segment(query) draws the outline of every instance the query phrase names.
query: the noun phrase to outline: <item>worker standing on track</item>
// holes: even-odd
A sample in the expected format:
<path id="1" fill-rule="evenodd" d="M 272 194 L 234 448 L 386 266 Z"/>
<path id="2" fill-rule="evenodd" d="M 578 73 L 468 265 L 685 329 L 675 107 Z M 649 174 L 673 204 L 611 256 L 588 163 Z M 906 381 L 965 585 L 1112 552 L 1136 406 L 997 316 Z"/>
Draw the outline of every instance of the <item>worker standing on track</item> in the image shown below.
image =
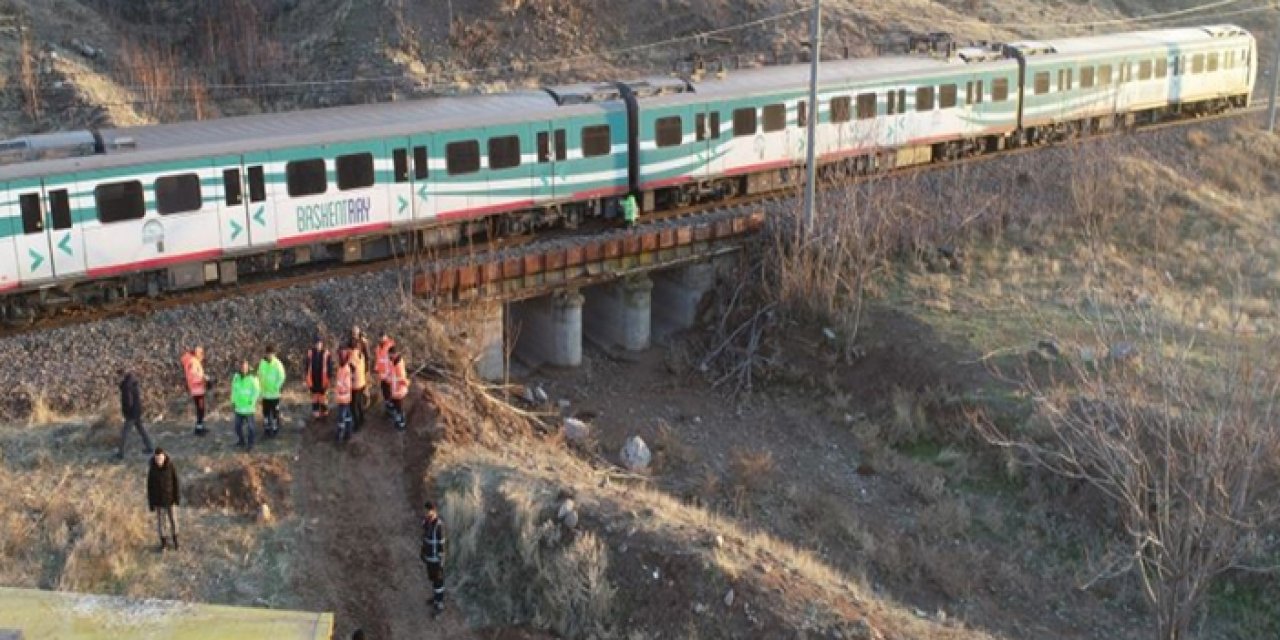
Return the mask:
<path id="1" fill-rule="evenodd" d="M 234 428 L 237 436 L 237 441 L 236 445 L 245 447 L 246 452 L 251 452 L 255 442 L 255 430 L 254 417 L 257 412 L 257 403 L 261 395 L 261 388 L 257 377 L 252 371 L 248 360 L 243 360 L 238 374 L 234 375 L 232 382 L 232 401 L 235 414 Z M 247 425 L 247 433 L 243 430 Z"/>
<path id="2" fill-rule="evenodd" d="M 352 411 L 354 376 L 354 366 L 351 360 L 351 349 L 342 349 L 339 353 L 339 364 L 334 377 L 334 385 L 335 397 L 338 410 L 337 421 L 337 442 L 341 443 L 349 440 L 353 432 L 354 422 Z"/>
<path id="3" fill-rule="evenodd" d="M 424 506 L 425 512 L 423 523 L 423 534 L 420 558 L 426 566 L 429 579 L 432 583 L 433 593 L 432 603 L 433 609 L 433 617 L 437 617 L 443 612 L 445 595 L 444 567 L 446 544 L 445 529 L 433 502 L 427 501 Z"/>
<path id="4" fill-rule="evenodd" d="M 181 360 L 187 387 L 194 403 L 196 420 L 194 435 L 203 437 L 207 432 L 204 423 L 206 408 L 206 395 L 210 380 L 205 374 L 203 365 L 204 351 L 202 346 L 197 346 L 183 353 Z"/>
<path id="5" fill-rule="evenodd" d="M 351 361 L 354 368 L 354 374 L 352 406 L 354 432 L 358 432 L 363 427 L 365 412 L 369 404 L 368 389 L 372 363 L 370 356 L 370 347 L 367 339 L 359 327 L 355 326 L 351 331 L 348 347 L 351 351 Z"/>
<path id="6" fill-rule="evenodd" d="M 313 347 L 307 351 L 304 363 L 305 369 L 305 381 L 312 397 L 312 413 L 313 419 L 318 420 L 328 416 L 329 410 L 327 396 L 333 372 L 333 363 L 330 353 L 324 346 L 323 339 L 317 335 L 313 342 Z"/>
<path id="7" fill-rule="evenodd" d="M 396 347 L 392 346 L 389 351 L 389 371 L 387 379 L 387 385 L 390 390 L 390 407 L 389 411 L 396 429 L 402 432 L 406 429 L 406 420 L 403 408 L 403 400 L 407 397 L 410 386 L 406 364 Z"/>
<path id="8" fill-rule="evenodd" d="M 384 414 L 389 414 L 391 410 L 391 388 L 388 381 L 391 366 L 390 359 L 390 352 L 395 346 L 395 342 L 385 332 L 381 337 L 376 351 L 375 372 L 379 381 L 381 396 L 383 403 Z"/>
<path id="9" fill-rule="evenodd" d="M 625 227 L 630 228 L 634 227 L 639 213 L 639 209 L 634 193 L 628 193 L 622 204 L 622 209 Z"/>
<path id="10" fill-rule="evenodd" d="M 283 363 L 277 358 L 275 346 L 267 346 L 264 355 L 259 364 L 257 371 L 258 380 L 262 391 L 262 409 L 264 428 L 264 435 L 268 438 L 273 438 L 279 434 L 281 414 L 279 408 L 282 392 L 287 376 Z"/>

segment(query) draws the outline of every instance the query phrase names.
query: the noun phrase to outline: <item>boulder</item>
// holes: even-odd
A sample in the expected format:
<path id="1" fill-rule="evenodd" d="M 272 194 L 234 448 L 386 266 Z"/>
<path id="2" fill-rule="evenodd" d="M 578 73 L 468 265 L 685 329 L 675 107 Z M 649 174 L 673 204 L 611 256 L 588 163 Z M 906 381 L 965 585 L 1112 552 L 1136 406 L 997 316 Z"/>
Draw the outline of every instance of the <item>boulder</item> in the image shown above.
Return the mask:
<path id="1" fill-rule="evenodd" d="M 626 442 L 621 452 L 621 458 L 623 466 L 629 470 L 635 472 L 647 470 L 651 462 L 652 455 L 646 443 L 638 436 L 632 436 Z"/>
<path id="2" fill-rule="evenodd" d="M 590 428 L 588 424 L 583 421 L 576 418 L 565 418 L 563 425 L 563 433 L 566 440 L 575 443 L 580 443 L 586 440 L 590 435 Z"/>

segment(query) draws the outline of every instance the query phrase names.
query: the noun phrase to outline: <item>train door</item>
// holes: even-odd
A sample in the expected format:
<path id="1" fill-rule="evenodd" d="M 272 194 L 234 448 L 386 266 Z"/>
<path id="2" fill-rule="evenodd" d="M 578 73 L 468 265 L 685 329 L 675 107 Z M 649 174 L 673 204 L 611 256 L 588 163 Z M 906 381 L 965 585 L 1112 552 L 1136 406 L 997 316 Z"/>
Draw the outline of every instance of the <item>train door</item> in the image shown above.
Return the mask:
<path id="1" fill-rule="evenodd" d="M 48 222 L 39 180 L 9 182 L 7 188 L 16 210 L 17 217 L 14 221 L 14 250 L 18 265 L 18 276 L 23 284 L 36 283 L 51 280 L 54 276 L 50 242 L 47 230 Z"/>
<path id="2" fill-rule="evenodd" d="M 70 177 L 57 177 L 43 181 L 44 192 L 48 215 L 50 251 L 55 276 L 59 278 L 82 275 L 86 272 L 86 260 L 83 230 L 84 224 L 97 217 L 97 202 L 99 191 L 96 187 L 92 194 L 76 194 L 76 181 Z M 122 194 L 103 192 L 103 200 Z M 81 213 L 78 225 L 75 215 L 77 211 Z M 134 197 L 131 191 L 121 197 Z"/>
<path id="3" fill-rule="evenodd" d="M 248 234 L 247 241 L 251 247 L 273 246 L 278 240 L 277 215 L 283 211 L 275 205 L 286 191 L 272 188 L 274 182 L 283 181 L 284 163 L 273 164 L 267 152 L 244 155 L 242 160 L 243 182 L 246 191 L 241 196 L 245 206 L 245 218 L 241 219 L 232 205 L 223 221 L 224 240 L 230 239 L 238 225 L 242 222 Z"/>
<path id="4" fill-rule="evenodd" d="M 240 156 L 226 156 L 214 159 L 215 179 L 221 188 L 217 211 L 220 247 L 227 252 L 238 252 L 250 248 L 251 225 L 256 223 L 250 216 L 248 182 Z M 260 216 L 263 221 L 258 226 L 265 226 L 265 209 Z"/>
<path id="5" fill-rule="evenodd" d="M 391 199 L 396 207 L 392 213 L 393 224 L 397 225 L 434 218 L 434 213 L 429 180 L 431 176 L 430 153 L 432 147 L 429 136 L 414 136 L 410 138 L 398 139 L 391 143 L 392 170 L 391 179 Z"/>
<path id="6" fill-rule="evenodd" d="M 535 124 L 535 156 L 536 164 L 533 169 L 533 200 L 538 204 L 567 199 L 573 195 L 566 182 L 567 140 L 567 131 L 563 128 L 556 128 L 554 122 Z"/>

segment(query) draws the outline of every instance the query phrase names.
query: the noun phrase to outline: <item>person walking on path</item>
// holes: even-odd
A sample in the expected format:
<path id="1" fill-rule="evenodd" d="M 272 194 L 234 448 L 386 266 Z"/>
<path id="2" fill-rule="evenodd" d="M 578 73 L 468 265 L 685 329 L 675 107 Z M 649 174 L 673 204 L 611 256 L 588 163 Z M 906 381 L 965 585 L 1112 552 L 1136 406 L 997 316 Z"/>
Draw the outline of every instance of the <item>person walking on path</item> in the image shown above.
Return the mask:
<path id="1" fill-rule="evenodd" d="M 279 434 L 281 416 L 279 406 L 283 387 L 287 377 L 285 367 L 276 355 L 275 346 L 267 346 L 263 357 L 258 366 L 257 374 L 262 393 L 262 410 L 264 426 L 264 433 L 267 438 L 273 438 Z"/>
<path id="2" fill-rule="evenodd" d="M 426 512 L 423 521 L 423 534 L 420 558 L 426 566 L 428 577 L 432 584 L 433 592 L 432 605 L 434 618 L 443 613 L 445 597 L 445 586 L 444 567 L 446 544 L 445 529 L 433 502 L 427 501 L 424 506 Z"/>
<path id="3" fill-rule="evenodd" d="M 194 404 L 196 421 L 194 435 L 203 437 L 207 432 L 204 423 L 206 408 L 206 394 L 210 382 L 203 369 L 204 351 L 202 346 L 197 346 L 183 353 L 181 360 L 187 387 Z"/>
<path id="4" fill-rule="evenodd" d="M 255 442 L 255 428 L 254 417 L 257 412 L 257 404 L 261 394 L 260 384 L 256 376 L 252 373 L 248 360 L 243 360 L 238 374 L 234 375 L 232 382 L 232 401 L 235 414 L 234 430 L 237 436 L 237 446 L 244 446 L 247 452 L 251 452 Z"/>
<path id="5" fill-rule="evenodd" d="M 351 351 L 351 361 L 354 368 L 354 378 L 351 404 L 353 416 L 354 432 L 359 432 L 364 423 L 365 413 L 369 403 L 369 398 L 367 394 L 368 383 L 372 369 L 371 355 L 369 342 L 359 327 L 355 326 L 351 331 L 348 347 Z"/>
<path id="6" fill-rule="evenodd" d="M 341 443 L 350 439 L 354 426 L 354 421 L 352 413 L 354 374 L 354 366 L 350 359 L 351 350 L 344 349 L 339 352 L 339 365 L 335 375 L 334 391 L 338 411 L 337 422 L 337 442 Z"/>
<path id="7" fill-rule="evenodd" d="M 392 346 L 389 351 L 390 361 L 387 382 L 390 395 L 390 415 L 397 430 L 403 432 L 406 428 L 406 419 L 403 408 L 403 401 L 408 395 L 410 384 L 407 372 L 406 364 L 396 347 Z"/>
<path id="8" fill-rule="evenodd" d="M 391 365 L 390 351 L 396 346 L 394 340 L 388 335 L 383 333 L 376 350 L 375 372 L 380 386 L 381 397 L 383 402 L 384 414 L 390 414 L 392 406 L 391 397 L 391 388 L 388 382 Z"/>
<path id="9" fill-rule="evenodd" d="M 329 411 L 328 402 L 328 392 L 333 372 L 333 363 L 330 352 L 326 349 L 322 338 L 317 335 L 313 341 L 313 347 L 307 351 L 304 362 L 305 372 L 305 382 L 312 396 L 312 415 L 315 420 L 328 416 Z"/>
<path id="10" fill-rule="evenodd" d="M 156 448 L 151 458 L 147 481 L 148 502 L 150 510 L 155 513 L 157 530 L 160 540 L 159 551 L 164 551 L 168 546 L 165 531 L 166 520 L 174 551 L 179 549 L 178 535 L 174 507 L 180 505 L 180 493 L 178 477 L 175 466 L 163 449 Z"/>
<path id="11" fill-rule="evenodd" d="M 136 429 L 143 442 L 144 452 L 150 455 L 153 451 L 153 445 L 148 433 L 142 423 L 142 403 L 139 383 L 133 372 L 121 368 L 117 372 L 121 379 L 119 383 L 121 409 L 123 422 L 116 459 L 122 461 L 130 428 Z"/>

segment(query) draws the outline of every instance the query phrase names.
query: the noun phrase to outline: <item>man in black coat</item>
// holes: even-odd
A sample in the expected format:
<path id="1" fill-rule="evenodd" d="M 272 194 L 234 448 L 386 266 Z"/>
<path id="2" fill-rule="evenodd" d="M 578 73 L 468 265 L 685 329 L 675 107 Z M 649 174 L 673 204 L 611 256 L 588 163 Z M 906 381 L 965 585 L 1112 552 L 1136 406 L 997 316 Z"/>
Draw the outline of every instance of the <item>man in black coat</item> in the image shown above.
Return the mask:
<path id="1" fill-rule="evenodd" d="M 131 426 L 137 430 L 144 444 L 144 452 L 150 455 L 153 451 L 153 445 L 148 433 L 142 423 L 142 406 L 139 382 L 132 372 L 120 368 L 117 372 L 121 378 L 119 384 L 121 410 L 123 418 L 119 447 L 116 456 L 117 461 L 123 459 L 128 434 Z"/>
<path id="2" fill-rule="evenodd" d="M 180 492 L 176 468 L 163 449 L 156 448 L 151 460 L 147 481 L 149 509 L 156 514 L 157 531 L 160 538 L 160 551 L 167 549 L 167 541 L 165 533 L 165 522 L 167 518 L 173 549 L 179 549 L 176 521 L 173 508 L 180 503 Z"/>
<path id="3" fill-rule="evenodd" d="M 444 611 L 445 589 L 444 564 L 446 543 L 444 526 L 433 502 L 429 501 L 424 504 L 425 516 L 422 523 L 423 529 L 422 545 L 420 552 L 420 558 L 426 566 L 429 580 L 432 584 L 433 592 L 433 617 L 440 615 Z"/>

